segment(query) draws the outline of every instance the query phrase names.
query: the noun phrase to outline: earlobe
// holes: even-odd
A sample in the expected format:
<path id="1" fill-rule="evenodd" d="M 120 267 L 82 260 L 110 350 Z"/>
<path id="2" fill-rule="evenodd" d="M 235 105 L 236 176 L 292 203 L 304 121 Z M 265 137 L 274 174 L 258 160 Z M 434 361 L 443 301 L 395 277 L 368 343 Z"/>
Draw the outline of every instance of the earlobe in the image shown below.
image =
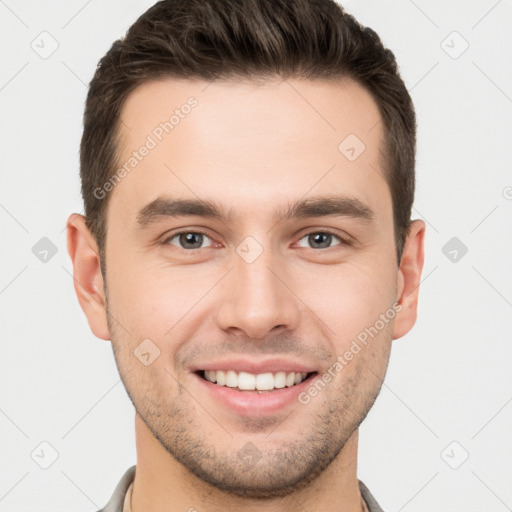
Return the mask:
<path id="1" fill-rule="evenodd" d="M 86 316 L 90 327 L 96 337 L 106 340 L 110 340 L 105 303 L 105 296 L 103 278 L 101 272 L 100 260 L 96 241 L 87 226 L 83 215 L 71 214 L 67 222 L 67 248 L 72 261 L 74 286 L 80 305 Z"/>
<path id="2" fill-rule="evenodd" d="M 410 231 L 405 243 L 397 278 L 397 302 L 402 307 L 396 317 L 393 332 L 393 339 L 399 339 L 410 331 L 416 322 L 419 288 L 424 261 L 424 238 L 426 226 L 424 221 L 420 220 L 414 220 L 411 224 Z"/>

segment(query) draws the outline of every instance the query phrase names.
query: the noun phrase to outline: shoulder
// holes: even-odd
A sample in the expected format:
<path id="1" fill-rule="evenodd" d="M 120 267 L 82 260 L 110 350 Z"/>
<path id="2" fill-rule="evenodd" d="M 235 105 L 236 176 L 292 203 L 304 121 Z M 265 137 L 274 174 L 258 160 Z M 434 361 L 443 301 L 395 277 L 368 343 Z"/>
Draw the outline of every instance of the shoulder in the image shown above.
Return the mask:
<path id="1" fill-rule="evenodd" d="M 362 481 L 358 480 L 360 492 L 367 506 L 369 512 L 384 512 L 371 493 L 367 487 Z"/>
<path id="2" fill-rule="evenodd" d="M 133 465 L 125 471 L 125 472 L 118 483 L 108 503 L 101 509 L 96 512 L 122 512 L 123 509 L 124 499 L 130 485 L 133 481 L 135 476 L 136 466 L 137 465 Z"/>

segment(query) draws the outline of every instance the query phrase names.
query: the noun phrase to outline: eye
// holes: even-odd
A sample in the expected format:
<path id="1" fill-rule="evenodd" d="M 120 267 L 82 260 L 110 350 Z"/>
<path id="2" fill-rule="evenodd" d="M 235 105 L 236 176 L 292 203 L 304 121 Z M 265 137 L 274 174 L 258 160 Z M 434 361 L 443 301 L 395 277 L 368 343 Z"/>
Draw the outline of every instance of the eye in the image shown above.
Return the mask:
<path id="1" fill-rule="evenodd" d="M 204 233 L 197 231 L 182 231 L 172 235 L 165 240 L 163 244 L 168 244 L 173 245 L 185 250 L 201 249 L 209 246 L 207 241 L 212 242 L 212 239 Z M 316 231 L 303 236 L 299 241 L 299 246 L 317 249 L 326 249 L 332 247 L 335 238 L 339 242 L 333 245 L 349 245 L 349 243 L 337 235 L 328 231 Z M 303 245 L 304 243 L 310 245 Z"/>
<path id="2" fill-rule="evenodd" d="M 203 243 L 206 240 L 211 240 L 207 235 L 201 232 L 185 231 L 177 233 L 166 239 L 164 243 L 179 246 L 177 247 L 187 250 L 204 248 Z M 177 238 L 177 244 L 172 242 Z"/>
<path id="3" fill-rule="evenodd" d="M 299 243 L 300 246 L 304 247 L 305 246 L 300 244 L 300 241 L 306 239 L 306 243 L 311 244 L 311 248 L 318 249 L 322 249 L 329 248 L 333 239 L 337 239 L 340 243 L 334 245 L 341 245 L 341 243 L 346 243 L 340 237 L 334 234 L 327 231 L 318 231 L 316 232 L 312 232 L 306 235 L 300 239 Z"/>

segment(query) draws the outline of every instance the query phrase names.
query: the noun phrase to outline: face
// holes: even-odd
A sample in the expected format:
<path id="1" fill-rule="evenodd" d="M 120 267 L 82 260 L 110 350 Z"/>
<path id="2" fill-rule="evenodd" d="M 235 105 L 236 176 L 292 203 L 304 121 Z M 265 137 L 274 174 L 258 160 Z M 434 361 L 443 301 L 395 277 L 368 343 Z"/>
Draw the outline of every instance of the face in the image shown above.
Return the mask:
<path id="1" fill-rule="evenodd" d="M 108 333 L 122 380 L 140 418 L 164 449 L 196 476 L 230 493 L 255 497 L 284 495 L 310 482 L 334 461 L 374 403 L 386 371 L 392 340 L 404 334 L 414 324 L 415 304 L 405 305 L 404 290 L 415 285 L 423 262 L 417 245 L 411 244 L 403 256 L 413 253 L 413 278 L 396 264 L 391 195 L 382 170 L 383 127 L 377 105 L 366 91 L 353 82 L 332 83 L 292 80 L 260 84 L 167 80 L 144 83 L 130 95 L 122 111 L 119 168 L 126 164 L 108 202 L 105 269 Z M 101 311 L 88 315 L 91 326 L 101 338 Z"/>

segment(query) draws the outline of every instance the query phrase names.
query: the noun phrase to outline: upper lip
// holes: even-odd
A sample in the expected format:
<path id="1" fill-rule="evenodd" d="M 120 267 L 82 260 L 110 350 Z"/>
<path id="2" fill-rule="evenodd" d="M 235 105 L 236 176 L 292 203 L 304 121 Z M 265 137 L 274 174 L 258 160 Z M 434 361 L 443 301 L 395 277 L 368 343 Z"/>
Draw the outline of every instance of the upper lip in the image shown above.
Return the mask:
<path id="1" fill-rule="evenodd" d="M 224 359 L 195 364 L 191 369 L 192 372 L 207 370 L 211 371 L 214 370 L 226 371 L 231 370 L 238 372 L 245 372 L 254 374 L 273 373 L 281 371 L 288 373 L 294 372 L 299 373 L 310 373 L 317 370 L 310 364 L 283 358 L 275 358 L 260 360 L 253 360 L 238 358 L 224 358 Z"/>

